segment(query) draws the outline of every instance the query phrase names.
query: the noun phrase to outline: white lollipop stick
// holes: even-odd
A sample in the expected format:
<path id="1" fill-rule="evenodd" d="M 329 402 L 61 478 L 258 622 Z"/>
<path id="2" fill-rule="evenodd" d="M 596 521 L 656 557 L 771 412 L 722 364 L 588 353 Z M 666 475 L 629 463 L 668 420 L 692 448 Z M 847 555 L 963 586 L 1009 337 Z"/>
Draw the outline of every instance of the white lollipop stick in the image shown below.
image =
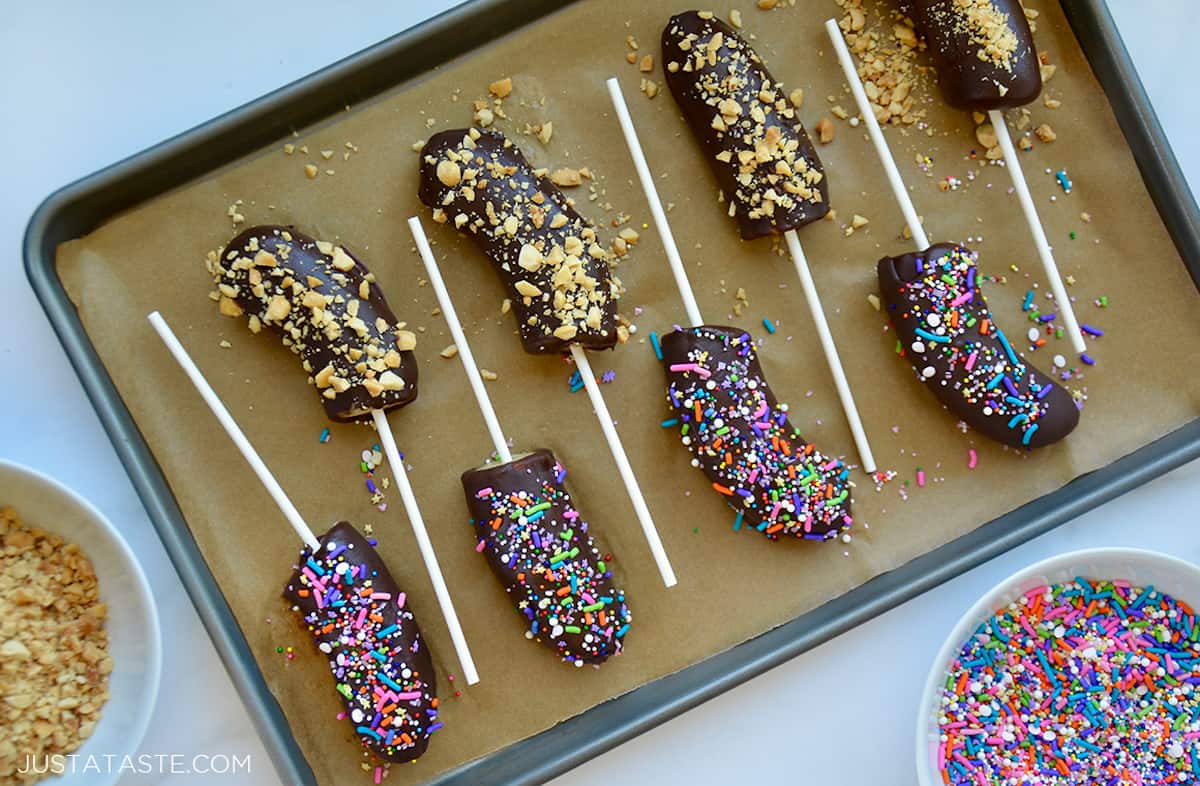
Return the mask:
<path id="1" fill-rule="evenodd" d="M 458 353 L 497 453 L 502 462 L 509 463 L 513 458 L 502 431 L 500 424 L 460 322 L 419 218 L 414 216 L 409 218 L 408 223 L 442 311 L 458 349 Z"/>
<path id="2" fill-rule="evenodd" d="M 374 408 L 371 413 L 385 454 L 392 467 L 397 486 L 424 561 L 446 624 L 468 685 L 476 684 L 479 680 L 477 671 L 425 526 L 423 518 L 410 483 L 404 462 L 394 440 L 385 411 Z"/>
<path id="3" fill-rule="evenodd" d="M 651 551 L 666 587 L 673 587 L 677 580 L 622 444 L 614 426 L 613 421 L 594 376 L 590 363 L 584 350 L 576 344 L 571 344 L 571 353 L 607 442 Z"/>
<path id="4" fill-rule="evenodd" d="M 828 19 L 825 26 L 867 129 L 914 241 L 920 251 L 929 247 L 929 242 L 877 120 L 836 20 Z"/>
<path id="5" fill-rule="evenodd" d="M 795 230 L 787 230 L 784 236 L 800 279 L 803 291 L 843 409 L 860 457 L 863 470 L 872 474 L 876 471 L 876 465 L 850 388 L 835 345 L 813 280 L 806 259 Z"/>
<path id="6" fill-rule="evenodd" d="M 1059 272 L 1049 243 L 1032 198 L 1002 112 L 998 110 L 990 110 L 988 114 L 1004 156 L 1014 187 L 1033 237 L 1044 271 L 1048 279 L 1059 313 L 1063 319 L 1067 333 L 1076 352 L 1082 354 L 1088 350 Z"/>
<path id="7" fill-rule="evenodd" d="M 606 82 L 611 100 L 654 220 L 688 317 L 692 326 L 701 326 L 703 321 L 662 204 L 634 126 L 618 80 L 611 76 Z"/>
<path id="8" fill-rule="evenodd" d="M 319 549 L 319 542 L 258 455 L 250 443 L 158 311 L 147 316 L 150 322 L 257 476 L 291 525 L 311 550 Z M 398 487 L 416 536 L 468 684 L 479 682 L 476 670 L 426 532 L 422 518 L 383 411 L 372 410 L 383 447 L 393 465 Z"/>
<path id="9" fill-rule="evenodd" d="M 176 360 L 274 501 L 283 515 L 311 552 L 316 552 L 320 546 L 319 541 L 265 464 L 159 312 L 155 311 L 148 315 L 149 321 Z"/>

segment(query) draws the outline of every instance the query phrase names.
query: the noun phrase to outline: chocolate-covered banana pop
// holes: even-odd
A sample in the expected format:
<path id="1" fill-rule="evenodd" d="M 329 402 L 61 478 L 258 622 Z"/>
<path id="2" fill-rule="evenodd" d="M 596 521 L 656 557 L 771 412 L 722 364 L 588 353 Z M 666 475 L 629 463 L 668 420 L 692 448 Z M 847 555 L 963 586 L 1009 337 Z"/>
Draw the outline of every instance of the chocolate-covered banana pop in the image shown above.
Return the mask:
<path id="1" fill-rule="evenodd" d="M 149 321 L 305 546 L 283 593 L 312 635 L 317 649 L 326 656 L 349 722 L 365 748 L 388 762 L 409 762 L 424 754 L 431 734 L 440 728 L 435 672 L 414 614 L 375 548 L 349 522 L 339 521 L 318 539 L 160 314 L 153 312 Z"/>
<path id="2" fill-rule="evenodd" d="M 462 483 L 478 541 L 477 551 L 481 551 L 526 623 L 526 636 L 550 646 L 566 663 L 597 665 L 620 652 L 632 619 L 622 590 L 613 587 L 613 575 L 565 486 L 566 470 L 550 451 L 542 449 L 499 465 L 489 465 L 463 473 Z"/>
<path id="3" fill-rule="evenodd" d="M 413 216 L 408 222 L 454 342 L 500 462 L 462 473 L 462 482 L 477 540 L 476 551 L 481 552 L 527 625 L 526 636 L 546 644 L 568 663 L 598 665 L 621 651 L 631 620 L 623 591 L 614 589 L 610 555 L 603 556 L 565 486 L 566 468 L 546 449 L 514 457 L 505 438 L 472 351 L 419 219 Z"/>
<path id="4" fill-rule="evenodd" d="M 1052 444 L 1069 434 L 1079 422 L 1079 411 L 1070 393 L 1024 361 L 991 316 L 976 276 L 976 253 L 956 244 L 940 243 L 918 252 L 880 259 L 878 266 L 880 288 L 904 350 L 917 376 L 954 414 L 988 437 L 1012 446 L 1034 448 Z"/>
<path id="5" fill-rule="evenodd" d="M 417 396 L 417 364 L 412 352 L 416 337 L 398 324 L 372 274 L 361 261 L 339 245 L 313 239 L 289 226 L 254 226 L 237 235 L 208 265 L 217 283 L 220 311 L 231 316 L 249 315 L 249 328 L 257 334 L 265 326 L 272 328 L 301 360 L 310 382 L 320 392 L 327 416 L 335 421 L 350 421 L 369 415 L 377 431 L 454 644 L 469 685 L 479 680 L 401 456 L 385 412 L 412 402 Z"/>
<path id="6" fill-rule="evenodd" d="M 701 145 L 729 203 L 729 214 L 737 220 L 743 240 L 783 234 L 799 278 L 806 301 L 864 471 L 872 473 L 876 470 L 872 452 L 796 230 L 826 215 L 830 211 L 828 183 L 814 148 L 781 84 L 770 74 L 754 49 L 734 30 L 709 11 L 688 11 L 672 17 L 662 33 L 662 53 L 667 83 L 690 128 Z"/>
<path id="7" fill-rule="evenodd" d="M 824 455 L 804 439 L 788 419 L 787 409 L 779 405 L 764 378 L 750 334 L 737 328 L 705 325 L 675 330 L 661 339 L 662 361 L 670 379 L 667 396 L 678 422 L 681 438 L 697 465 L 743 521 L 773 540 L 786 536 L 814 540 L 832 539 L 851 526 L 849 471 L 841 460 Z"/>
<path id="8" fill-rule="evenodd" d="M 432 210 L 436 222 L 449 223 L 475 241 L 495 266 L 511 295 L 524 348 L 529 354 L 566 353 L 573 342 L 587 349 L 609 349 L 617 343 L 616 296 L 608 264 L 609 252 L 598 242 L 595 230 L 569 203 L 560 190 L 543 175 L 536 172 L 513 143 L 499 132 L 470 128 L 440 132 L 429 139 L 422 152 L 419 197 Z"/>
<path id="9" fill-rule="evenodd" d="M 978 111 L 1015 107 L 1031 102 L 1040 92 L 1042 85 L 1039 62 L 1030 27 L 1020 0 L 899 0 L 900 11 L 912 20 L 917 31 L 923 35 L 938 74 L 938 82 L 947 103 L 956 108 Z"/>
<path id="10" fill-rule="evenodd" d="M 1085 354 L 1087 346 L 1023 171 L 1022 164 L 1014 145 L 1002 110 L 1031 103 L 1042 90 L 1041 63 L 1033 41 L 1032 31 L 1020 0 L 900 0 L 900 11 L 910 16 L 925 40 L 939 75 L 938 81 L 947 103 L 953 107 L 986 113 L 1021 207 L 1055 300 L 1055 307 L 1064 330 L 1076 353 Z M 1084 362 L 1094 362 L 1084 354 Z"/>
<path id="11" fill-rule="evenodd" d="M 571 354 L 666 587 L 677 581 L 588 359 L 585 349 L 611 349 L 618 341 L 616 310 L 618 287 L 608 268 L 610 254 L 599 241 L 595 229 L 575 210 L 557 187 L 529 164 L 517 147 L 501 133 L 471 128 L 440 132 L 429 139 L 421 153 L 419 196 L 438 223 L 448 223 L 471 238 L 485 252 L 512 295 L 524 350 L 532 354 Z"/>
<path id="12" fill-rule="evenodd" d="M 662 33 L 662 55 L 668 85 L 693 132 L 701 144 L 745 240 L 791 231 L 823 217 L 830 209 L 827 183 L 818 155 L 782 85 L 769 73 L 759 56 L 735 30 L 709 12 L 691 11 L 673 16 Z"/>
<path id="13" fill-rule="evenodd" d="M 679 328 L 662 338 L 658 350 L 669 381 L 667 397 L 676 417 L 664 424 L 677 426 L 683 443 L 693 455 L 692 463 L 704 471 L 714 489 L 737 513 L 738 524 L 745 522 L 774 541 L 784 536 L 824 541 L 846 530 L 852 524 L 849 473 L 842 461 L 826 456 L 804 440 L 770 390 L 758 360 L 752 337 L 745 331 L 730 327 L 705 325 L 618 81 L 614 78 L 607 81 L 609 93 L 692 327 Z"/>
<path id="14" fill-rule="evenodd" d="M 388 762 L 413 761 L 425 752 L 431 734 L 439 728 L 435 670 L 414 613 L 375 549 L 348 521 L 335 524 L 321 539 L 317 550 L 304 549 L 283 594 L 301 617 L 317 648 L 327 657 L 338 693 L 342 696 L 349 720 L 364 746 Z"/>
<path id="15" fill-rule="evenodd" d="M 250 329 L 257 334 L 265 325 L 279 334 L 285 345 L 298 355 L 321 396 L 327 415 L 335 421 L 350 421 L 368 414 L 373 409 L 398 408 L 411 402 L 417 396 L 417 364 L 411 350 L 415 345 L 415 335 L 398 324 L 371 272 L 343 246 L 311 238 L 290 227 L 255 225 L 233 238 L 210 267 L 218 286 L 220 311 L 233 317 L 248 313 Z"/>
<path id="16" fill-rule="evenodd" d="M 838 26 L 831 20 L 825 25 L 918 252 L 880 259 L 877 269 L 881 292 L 900 339 L 902 351 L 912 363 L 916 375 L 949 410 L 984 435 L 1010 446 L 1032 448 L 1050 445 L 1068 435 L 1078 423 L 1079 411 L 1072 396 L 1049 377 L 1033 369 L 1017 352 L 988 309 L 976 268 L 976 254 L 959 245 L 946 243 L 931 245 L 878 123 Z"/>

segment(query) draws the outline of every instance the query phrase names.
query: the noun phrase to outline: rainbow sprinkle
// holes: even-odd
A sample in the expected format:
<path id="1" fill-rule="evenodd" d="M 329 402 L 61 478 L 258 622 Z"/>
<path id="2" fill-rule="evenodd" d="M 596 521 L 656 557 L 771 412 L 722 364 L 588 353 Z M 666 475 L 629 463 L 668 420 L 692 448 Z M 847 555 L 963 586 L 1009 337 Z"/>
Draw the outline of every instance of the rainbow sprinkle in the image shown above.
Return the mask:
<path id="1" fill-rule="evenodd" d="M 1200 783 L 1200 669 L 1200 627 L 1190 606 L 1150 587 L 1140 588 L 1122 580 L 1098 581 L 1076 578 L 1073 582 L 1034 588 L 981 624 L 950 666 L 942 696 L 939 742 L 934 754 L 943 780 L 948 786 L 1032 786 Z"/>

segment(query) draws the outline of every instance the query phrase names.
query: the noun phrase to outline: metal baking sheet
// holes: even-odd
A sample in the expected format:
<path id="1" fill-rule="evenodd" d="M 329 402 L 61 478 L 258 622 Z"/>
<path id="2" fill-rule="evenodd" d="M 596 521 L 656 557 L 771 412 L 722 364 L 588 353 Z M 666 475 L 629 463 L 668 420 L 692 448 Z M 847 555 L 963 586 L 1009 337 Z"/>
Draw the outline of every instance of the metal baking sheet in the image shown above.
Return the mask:
<path id="1" fill-rule="evenodd" d="M 57 244 L 86 234 L 116 214 L 341 110 L 347 102 L 358 103 L 553 12 L 567 3 L 548 0 L 475 0 L 56 192 L 38 208 L 25 234 L 24 254 L 27 273 L 207 629 L 261 733 L 284 783 L 311 784 L 314 778 L 258 668 L 220 590 L 208 570 L 160 470 L 92 346 L 57 274 L 54 262 Z M 696 665 L 597 706 L 538 735 L 434 778 L 429 784 L 520 784 L 542 782 L 1071 518 L 1200 455 L 1199 418 L 1140 450 L 987 524 L 788 623 Z M 1102 0 L 1061 0 L 1067 18 L 1111 104 L 1153 200 L 1194 281 L 1200 286 L 1200 214 Z"/>

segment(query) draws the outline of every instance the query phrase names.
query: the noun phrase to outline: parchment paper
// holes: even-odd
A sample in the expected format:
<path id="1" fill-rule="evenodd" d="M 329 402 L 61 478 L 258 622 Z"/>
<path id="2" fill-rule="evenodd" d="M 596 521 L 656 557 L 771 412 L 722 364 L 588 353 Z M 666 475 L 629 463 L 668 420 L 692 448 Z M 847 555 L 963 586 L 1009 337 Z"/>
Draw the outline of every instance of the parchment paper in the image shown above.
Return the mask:
<path id="1" fill-rule="evenodd" d="M 899 234 L 902 222 L 863 130 L 835 120 L 837 139 L 819 149 L 830 177 L 838 221 L 817 223 L 800 232 L 880 466 L 901 473 L 880 491 L 860 472 L 852 544 L 771 543 L 751 532 L 732 532 L 732 514 L 690 463 L 666 417 L 663 377 L 646 337 L 684 318 L 660 244 L 651 229 L 618 271 L 629 292 L 620 303 L 639 331 L 613 354 L 593 355 L 596 372 L 617 371 L 603 389 L 681 582 L 669 591 L 661 583 L 584 394 L 567 389 L 570 367 L 557 359 L 522 354 L 511 317 L 499 313 L 503 291 L 488 262 L 449 228 L 434 226 L 415 197 L 418 157 L 410 147 L 436 130 L 470 124 L 472 100 L 485 97 L 488 83 L 511 75 L 514 91 L 497 126 L 514 136 L 537 165 L 591 167 L 599 181 L 592 202 L 585 187 L 574 190 L 583 214 L 607 225 L 620 211 L 639 229 L 650 221 L 602 81 L 619 74 L 707 320 L 741 325 L 762 337 L 762 360 L 775 391 L 793 406 L 793 421 L 825 450 L 854 457 L 852 445 L 790 261 L 774 253 L 770 242 L 743 243 L 717 203 L 717 188 L 671 99 L 665 91 L 652 100 L 637 92 L 641 74 L 625 61 L 627 34 L 652 55 L 668 15 L 687 7 L 685 2 L 582 2 L 295 139 L 284 140 L 212 177 L 183 187 L 61 246 L 59 268 L 87 330 L 162 467 L 214 574 L 319 781 L 353 784 L 363 777 L 361 752 L 339 710 L 324 659 L 314 652 L 279 596 L 300 545 L 145 321 L 145 313 L 160 308 L 307 518 L 320 528 L 343 516 L 372 527 L 435 650 L 445 724 L 423 759 L 392 771 L 392 782 L 414 784 L 757 635 L 1153 440 L 1199 414 L 1197 293 L 1151 204 L 1106 101 L 1056 4 L 1042 0 L 1037 41 L 1060 68 L 1048 88 L 1064 106 L 1053 112 L 1035 104 L 1037 122 L 1051 122 L 1060 137 L 1023 160 L 1064 275 L 1074 275 L 1080 319 L 1108 330 L 1093 350 L 1101 365 L 1068 384 L 1087 393 L 1080 428 L 1065 443 L 1030 455 L 1007 450 L 959 429 L 894 353 L 894 337 L 866 299 L 875 290 L 875 262 L 911 247 Z M 318 237 L 341 239 L 373 267 L 395 311 L 420 331 L 421 393 L 417 402 L 391 417 L 483 681 L 476 688 L 444 677 L 459 669 L 398 496 L 382 514 L 369 503 L 357 462 L 376 437 L 369 428 L 325 422 L 296 360 L 273 336 L 249 334 L 244 320 L 225 319 L 207 296 L 212 286 L 202 260 L 234 234 L 227 209 L 236 199 L 247 222 L 293 223 Z M 506 597 L 475 550 L 457 475 L 480 464 L 491 448 L 458 360 L 438 357 L 450 340 L 404 220 L 414 212 L 424 216 L 479 363 L 500 375 L 488 385 L 506 431 L 519 450 L 550 446 L 570 470 L 570 481 L 585 514 L 610 550 L 635 617 L 625 654 L 596 670 L 565 665 L 527 639 Z M 993 311 L 1015 342 L 1028 328 L 1019 303 L 1034 282 L 1047 290 L 1015 198 L 1008 194 L 1008 173 L 964 158 L 975 145 L 970 117 L 927 105 L 932 136 L 914 129 L 887 132 L 927 226 L 936 239 L 979 238 L 982 273 L 1008 278 L 987 288 Z M 852 109 L 822 25 L 834 2 L 805 2 L 768 13 L 741 3 L 746 30 L 780 80 L 807 90 L 801 115 L 809 129 L 830 110 L 826 95 Z M 528 124 L 552 120 L 553 138 L 547 146 L 519 133 Z M 1055 352 L 1071 355 L 1064 339 L 1030 359 L 1044 369 Z M 1044 170 L 1067 168 L 1075 188 L 1065 194 Z M 737 287 L 745 287 L 750 305 L 739 319 L 730 315 Z M 847 239 L 841 226 L 856 212 L 872 222 Z M 965 189 L 941 192 L 936 183 L 947 174 L 964 180 Z M 916 153 L 934 158 L 928 177 L 913 164 Z M 310 162 L 335 174 L 306 179 L 303 166 Z M 309 155 L 282 152 L 284 141 L 309 147 Z M 978 450 L 978 468 L 967 470 L 967 449 Z M 774 336 L 760 323 L 764 317 L 780 322 Z M 919 465 L 929 480 L 923 489 L 914 480 Z M 725 19 L 727 2 L 710 4 Z M 295 646 L 292 662 L 277 647 Z"/>

